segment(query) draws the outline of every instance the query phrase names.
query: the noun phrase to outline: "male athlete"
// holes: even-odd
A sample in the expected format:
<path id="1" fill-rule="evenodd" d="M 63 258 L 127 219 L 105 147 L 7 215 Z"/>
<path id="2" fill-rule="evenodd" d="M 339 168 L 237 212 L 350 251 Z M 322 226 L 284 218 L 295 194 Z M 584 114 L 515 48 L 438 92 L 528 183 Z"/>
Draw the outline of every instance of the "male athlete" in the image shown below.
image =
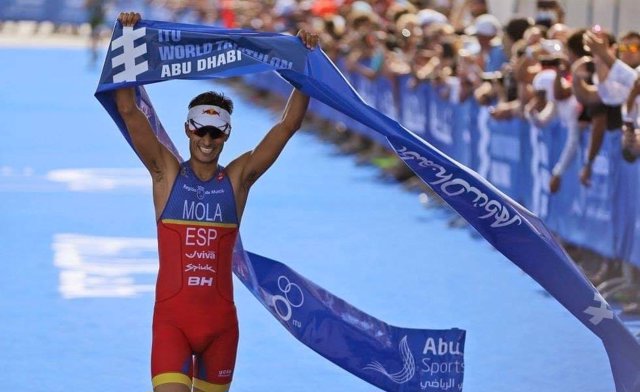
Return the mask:
<path id="1" fill-rule="evenodd" d="M 159 251 L 159 270 L 156 287 L 151 360 L 152 382 L 156 392 L 184 392 L 193 390 L 204 392 L 223 392 L 228 390 L 232 379 L 238 342 L 238 323 L 233 298 L 231 267 L 232 253 L 250 188 L 255 182 L 274 162 L 292 135 L 300 128 L 310 99 L 297 89 L 292 92 L 280 121 L 274 125 L 255 149 L 243 154 L 224 167 L 218 165 L 219 156 L 232 130 L 232 101 L 221 94 L 208 92 L 196 96 L 190 103 L 184 129 L 189 141 L 190 159 L 182 164 L 156 137 L 146 117 L 136 104 L 134 88 L 124 88 L 114 92 L 117 108 L 125 123 L 135 149 L 152 176 L 153 198 L 157 223 Z M 137 12 L 120 13 L 118 20 L 125 26 L 134 26 L 141 18 Z M 307 48 L 314 49 L 319 36 L 301 30 L 298 35 Z"/>

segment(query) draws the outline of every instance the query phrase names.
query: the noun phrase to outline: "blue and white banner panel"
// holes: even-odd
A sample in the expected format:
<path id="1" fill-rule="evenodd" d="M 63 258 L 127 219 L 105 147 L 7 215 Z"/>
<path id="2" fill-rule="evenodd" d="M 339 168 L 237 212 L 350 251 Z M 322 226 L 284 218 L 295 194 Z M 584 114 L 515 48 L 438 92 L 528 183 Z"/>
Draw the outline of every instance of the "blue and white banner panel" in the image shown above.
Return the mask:
<path id="1" fill-rule="evenodd" d="M 281 263 L 243 250 L 242 244 L 238 242 L 234 254 L 234 273 L 275 318 L 299 340 L 324 357 L 346 370 L 386 391 L 432 391 L 461 390 L 464 366 L 463 355 L 465 332 L 459 329 L 439 330 L 410 329 L 391 326 L 363 312 L 318 286 Z"/>

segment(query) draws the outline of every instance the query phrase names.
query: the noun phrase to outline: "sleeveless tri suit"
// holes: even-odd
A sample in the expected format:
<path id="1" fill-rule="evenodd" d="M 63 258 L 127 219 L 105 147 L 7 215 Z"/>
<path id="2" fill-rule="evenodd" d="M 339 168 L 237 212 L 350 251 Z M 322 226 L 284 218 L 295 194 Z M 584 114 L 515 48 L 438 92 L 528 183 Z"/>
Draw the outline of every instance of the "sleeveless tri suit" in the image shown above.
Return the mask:
<path id="1" fill-rule="evenodd" d="M 200 390 L 220 392 L 226 391 L 233 375 L 238 339 L 238 322 L 233 297 L 231 261 L 233 249 L 238 232 L 238 222 L 233 189 L 222 167 L 210 181 L 202 181 L 195 175 L 188 162 L 184 162 L 176 179 L 166 206 L 157 223 L 159 254 L 159 269 L 156 287 L 156 298 L 153 321 L 153 334 L 151 367 L 154 386 L 174 382 L 190 385 L 192 381 Z"/>

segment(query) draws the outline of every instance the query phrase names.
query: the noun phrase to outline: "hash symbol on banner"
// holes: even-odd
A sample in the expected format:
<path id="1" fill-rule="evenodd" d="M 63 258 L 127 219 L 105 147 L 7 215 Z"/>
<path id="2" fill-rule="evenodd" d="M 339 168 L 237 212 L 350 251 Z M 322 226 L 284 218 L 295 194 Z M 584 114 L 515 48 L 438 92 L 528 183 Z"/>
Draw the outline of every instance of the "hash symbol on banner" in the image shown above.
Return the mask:
<path id="1" fill-rule="evenodd" d="M 599 307 L 591 306 L 584 310 L 584 314 L 585 313 L 592 316 L 589 320 L 592 324 L 597 325 L 605 318 L 609 319 L 613 319 L 613 311 L 609 310 L 605 301 L 597 292 L 594 296 L 594 300 L 599 302 Z"/>
<path id="2" fill-rule="evenodd" d="M 112 58 L 112 69 L 123 64 L 125 70 L 113 75 L 113 83 L 124 82 L 132 82 L 137 80 L 137 76 L 148 70 L 148 60 L 137 64 L 135 59 L 147 53 L 147 45 L 144 43 L 136 47 L 134 45 L 134 40 L 146 36 L 146 28 L 141 28 L 134 30 L 131 26 L 123 27 L 123 35 L 112 41 L 111 52 L 121 47 L 125 50 L 123 53 Z"/>

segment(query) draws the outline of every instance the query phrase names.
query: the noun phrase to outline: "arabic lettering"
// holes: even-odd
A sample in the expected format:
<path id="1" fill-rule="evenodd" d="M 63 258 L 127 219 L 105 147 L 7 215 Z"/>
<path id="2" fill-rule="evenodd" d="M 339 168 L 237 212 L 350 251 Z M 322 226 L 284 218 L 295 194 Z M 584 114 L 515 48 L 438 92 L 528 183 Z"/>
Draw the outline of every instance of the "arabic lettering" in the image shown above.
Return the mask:
<path id="1" fill-rule="evenodd" d="M 494 220 L 490 226 L 494 228 L 509 226 L 513 224 L 521 225 L 523 219 L 516 213 L 512 216 L 508 207 L 497 200 L 490 200 L 489 196 L 478 188 L 471 185 L 465 180 L 461 178 L 456 178 L 443 167 L 413 151 L 409 151 L 406 147 L 403 146 L 396 150 L 401 159 L 405 161 L 410 161 L 414 160 L 418 161 L 418 166 L 432 170 L 433 174 L 434 180 L 430 181 L 426 179 L 427 183 L 432 186 L 435 191 L 438 185 L 441 193 L 449 197 L 454 197 L 469 194 L 475 195 L 471 202 L 474 208 L 482 208 L 486 214 L 479 216 L 479 219 L 487 219 L 491 218 Z"/>

